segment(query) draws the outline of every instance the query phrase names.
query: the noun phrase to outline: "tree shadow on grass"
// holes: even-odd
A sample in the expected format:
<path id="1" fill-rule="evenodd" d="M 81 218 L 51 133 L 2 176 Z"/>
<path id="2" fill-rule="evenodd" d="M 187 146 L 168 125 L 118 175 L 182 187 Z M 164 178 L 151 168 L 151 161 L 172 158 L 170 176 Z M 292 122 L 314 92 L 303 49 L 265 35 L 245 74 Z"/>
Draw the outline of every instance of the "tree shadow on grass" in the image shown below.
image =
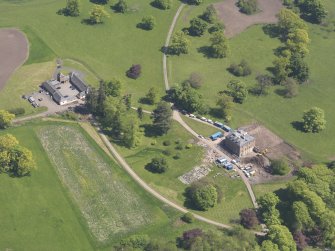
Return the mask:
<path id="1" fill-rule="evenodd" d="M 287 91 L 288 90 L 284 89 L 278 88 L 280 89 L 277 89 L 273 92 L 276 92 L 274 93 L 282 97 L 287 98 L 289 97 L 286 97 Z"/>
<path id="2" fill-rule="evenodd" d="M 142 128 L 144 128 L 144 133 L 145 137 L 152 137 L 150 138 L 155 137 L 160 136 L 160 135 L 157 129 L 154 125 L 150 124 L 145 124 L 140 126 Z"/>
<path id="3" fill-rule="evenodd" d="M 221 119 L 222 119 L 221 115 L 220 108 L 214 107 L 215 108 L 211 107 L 209 110 L 208 114 L 209 112 L 209 116 L 210 115 L 216 118 Z"/>
<path id="4" fill-rule="evenodd" d="M 303 127 L 303 122 L 299 121 L 294 121 L 292 122 L 291 123 L 292 127 L 298 131 L 305 132 L 304 128 Z"/>
<path id="5" fill-rule="evenodd" d="M 276 38 L 280 37 L 280 31 L 279 27 L 275 24 L 267 24 L 262 27 L 264 33 L 270 37 L 272 38 Z"/>
<path id="6" fill-rule="evenodd" d="M 205 58 L 212 58 L 211 47 L 209 46 L 203 46 L 198 48 L 197 47 L 197 51 L 200 53 L 202 53 Z"/>
<path id="7" fill-rule="evenodd" d="M 84 18 L 86 19 L 82 19 L 81 22 L 82 24 L 89 25 L 94 25 L 97 23 L 92 22 L 92 20 L 88 18 Z"/>

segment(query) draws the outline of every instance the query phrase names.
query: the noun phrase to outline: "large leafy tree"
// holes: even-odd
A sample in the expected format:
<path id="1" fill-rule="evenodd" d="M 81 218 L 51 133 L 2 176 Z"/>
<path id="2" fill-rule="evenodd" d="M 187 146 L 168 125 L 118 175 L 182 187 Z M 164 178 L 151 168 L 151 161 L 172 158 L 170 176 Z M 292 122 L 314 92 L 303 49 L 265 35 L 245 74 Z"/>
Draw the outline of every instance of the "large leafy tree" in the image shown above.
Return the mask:
<path id="1" fill-rule="evenodd" d="M 79 4 L 79 0 L 67 0 L 66 5 L 66 7 L 61 11 L 65 14 L 63 15 L 71 16 L 76 17 L 74 16 L 79 16 L 80 14 Z"/>
<path id="2" fill-rule="evenodd" d="M 202 19 L 211 24 L 215 23 L 217 20 L 217 12 L 214 6 L 214 4 L 213 6 L 212 4 L 207 7 L 206 8 L 202 15 L 201 16 Z"/>
<path id="3" fill-rule="evenodd" d="M 154 173 L 162 173 L 166 172 L 168 168 L 168 164 L 165 158 L 153 158 L 150 163 L 149 162 L 146 166 L 146 169 Z"/>
<path id="4" fill-rule="evenodd" d="M 152 2 L 153 6 L 154 6 L 158 8 L 163 10 L 170 9 L 172 5 L 172 0 L 155 0 Z"/>
<path id="5" fill-rule="evenodd" d="M 216 189 L 214 185 L 203 183 L 197 183 L 188 188 L 187 189 L 187 193 L 186 191 L 187 198 L 190 202 L 196 209 L 205 211 L 212 207 L 214 207 L 217 203 L 218 198 L 218 194 Z"/>
<path id="6" fill-rule="evenodd" d="M 189 47 L 190 43 L 186 36 L 184 32 L 178 31 L 180 32 L 177 32 L 173 35 L 170 46 L 168 48 L 168 52 L 171 54 L 179 55 L 182 54 L 187 54 L 189 50 Z"/>
<path id="7" fill-rule="evenodd" d="M 33 159 L 32 152 L 26 148 L 20 146 L 18 141 L 13 135 L 9 134 L 4 134 L 6 135 L 0 136 L 0 172 L 5 172 L 11 175 L 20 177 L 25 176 L 29 174 L 31 170 L 35 168 L 35 163 Z"/>
<path id="8" fill-rule="evenodd" d="M 153 124 L 159 135 L 160 134 L 166 134 L 171 127 L 172 123 L 172 112 L 170 104 L 166 102 L 162 101 L 163 102 L 158 103 L 157 107 L 153 112 Z"/>
<path id="9" fill-rule="evenodd" d="M 286 8 L 282 8 L 278 16 L 278 26 L 281 30 L 281 34 L 282 34 L 284 38 L 286 38 L 288 34 L 292 32 L 297 29 L 302 29 L 307 30 L 307 26 L 300 17 L 291 10 L 290 10 Z"/>
<path id="10" fill-rule="evenodd" d="M 270 240 L 274 243 L 278 245 L 280 251 L 296 251 L 296 245 L 293 239 L 293 237 L 289 230 L 286 226 L 280 225 L 270 225 L 269 227 L 269 231 L 267 237 Z"/>
<path id="11" fill-rule="evenodd" d="M 232 109 L 234 105 L 233 102 L 233 98 L 225 94 L 221 94 L 217 100 L 217 106 L 219 107 L 217 111 L 217 115 L 222 118 L 226 120 L 224 121 L 230 121 L 232 117 Z"/>
<path id="12" fill-rule="evenodd" d="M 303 115 L 303 129 L 307 132 L 311 132 L 315 133 L 319 132 L 324 129 L 326 124 L 325 115 L 323 110 L 317 107 L 314 107 L 309 110 L 305 111 Z"/>
<path id="13" fill-rule="evenodd" d="M 194 36 L 202 36 L 206 30 L 208 25 L 206 22 L 201 19 L 197 17 L 195 18 L 193 18 L 190 22 L 189 33 Z"/>
<path id="14" fill-rule="evenodd" d="M 201 94 L 200 94 L 193 88 L 191 88 L 189 83 L 184 83 L 180 86 L 178 86 L 171 89 L 169 95 L 172 100 L 175 104 L 177 106 L 189 112 L 197 112 L 202 113 L 204 109 L 204 106 Z"/>
<path id="15" fill-rule="evenodd" d="M 11 125 L 12 120 L 15 118 L 15 115 L 5 110 L 0 110 L 0 128 L 4 129 Z"/>
<path id="16" fill-rule="evenodd" d="M 119 0 L 113 7 L 113 9 L 117 12 L 122 13 L 126 13 L 128 9 L 128 6 L 125 0 Z"/>
<path id="17" fill-rule="evenodd" d="M 232 80 L 228 83 L 226 92 L 229 96 L 233 97 L 234 102 L 241 103 L 243 103 L 247 96 L 248 92 L 247 88 L 243 82 L 239 80 Z"/>
<path id="18" fill-rule="evenodd" d="M 212 33 L 210 40 L 211 44 L 210 49 L 210 55 L 215 58 L 223 58 L 227 56 L 229 48 L 228 47 L 228 42 L 223 32 L 224 31 L 220 31 Z"/>
<path id="19" fill-rule="evenodd" d="M 149 89 L 147 94 L 146 95 L 146 100 L 148 104 L 153 105 L 157 103 L 159 98 L 157 90 L 153 87 Z"/>
<path id="20" fill-rule="evenodd" d="M 321 0 L 299 0 L 298 3 L 298 5 L 302 14 L 303 18 L 306 18 L 306 20 L 316 23 L 321 23 L 326 16 L 327 16 L 327 12 L 323 3 Z"/>
<path id="21" fill-rule="evenodd" d="M 99 24 L 103 23 L 104 19 L 109 17 L 109 15 L 105 10 L 103 6 L 98 5 L 94 5 L 92 9 L 89 14 L 89 22 L 92 24 Z"/>
<path id="22" fill-rule="evenodd" d="M 244 227 L 249 229 L 253 228 L 259 223 L 258 220 L 256 213 L 257 212 L 253 209 L 244 209 L 239 213 L 240 217 L 240 222 Z"/>

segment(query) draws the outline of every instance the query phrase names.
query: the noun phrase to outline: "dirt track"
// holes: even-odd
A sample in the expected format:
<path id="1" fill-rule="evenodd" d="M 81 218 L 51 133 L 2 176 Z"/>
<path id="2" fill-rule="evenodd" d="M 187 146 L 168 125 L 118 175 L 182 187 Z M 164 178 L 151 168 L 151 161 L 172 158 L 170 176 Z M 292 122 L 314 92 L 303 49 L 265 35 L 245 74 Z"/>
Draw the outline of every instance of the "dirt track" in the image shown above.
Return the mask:
<path id="1" fill-rule="evenodd" d="M 253 15 L 247 15 L 240 12 L 238 7 L 235 5 L 237 1 L 235 0 L 224 0 L 223 2 L 214 4 L 214 5 L 218 12 L 220 19 L 222 19 L 225 25 L 225 33 L 227 37 L 232 37 L 240 33 L 250 26 L 255 24 L 276 23 L 277 19 L 276 14 L 278 14 L 282 6 L 281 0 L 258 0 L 260 12 Z"/>
<path id="2" fill-rule="evenodd" d="M 3 88 L 11 75 L 18 67 L 22 65 L 27 58 L 29 49 L 29 44 L 24 34 L 18 30 L 14 29 L 0 29 L 0 90 Z"/>

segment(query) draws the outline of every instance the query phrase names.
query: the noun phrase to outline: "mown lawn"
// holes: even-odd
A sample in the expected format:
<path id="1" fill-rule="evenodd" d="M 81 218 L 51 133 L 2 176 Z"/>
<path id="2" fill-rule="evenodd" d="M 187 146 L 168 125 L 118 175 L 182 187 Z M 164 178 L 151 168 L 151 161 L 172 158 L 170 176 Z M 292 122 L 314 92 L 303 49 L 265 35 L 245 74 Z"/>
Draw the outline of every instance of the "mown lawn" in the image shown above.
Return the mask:
<path id="1" fill-rule="evenodd" d="M 92 139 L 77 124 L 54 122 L 36 122 L 23 126 L 2 131 L 0 133 L 10 133 L 16 136 L 22 145 L 32 150 L 37 164 L 37 169 L 32 171 L 31 176 L 22 178 L 11 178 L 4 174 L 0 175 L 0 190 L 1 229 L 6 230 L 1 232 L 0 239 L 0 249 L 27 250 L 108 250 L 121 239 L 132 234 L 146 234 L 153 239 L 172 242 L 186 230 L 191 228 L 198 227 L 205 229 L 214 229 L 210 225 L 199 222 L 192 224 L 185 224 L 180 220 L 181 214 L 168 206 L 163 205 L 140 188 L 122 169 L 109 159 Z M 133 217 L 138 217 L 137 211 L 145 210 L 151 215 L 146 219 L 151 222 L 145 226 L 137 227 L 132 222 L 128 221 L 128 227 L 125 232 L 113 235 L 114 229 L 110 232 L 112 239 L 108 242 L 102 243 L 92 238 L 91 230 L 82 214 L 80 206 L 73 198 L 72 191 L 62 184 L 54 165 L 50 161 L 37 135 L 44 129 L 50 129 L 54 127 L 69 127 L 75 130 L 73 134 L 81 133 L 84 147 L 88 142 L 93 152 L 86 148 L 87 154 L 92 160 L 96 157 L 109 164 L 113 176 L 110 184 L 131 191 L 129 198 L 139 197 L 138 205 L 120 210 L 121 202 L 105 209 L 100 216 L 104 217 L 110 213 L 119 210 L 115 218 L 122 217 L 129 220 Z M 97 184 L 101 179 L 90 179 L 86 177 L 85 187 L 75 192 L 80 192 L 89 198 L 100 197 L 93 194 L 100 186 L 102 195 L 109 184 Z M 99 211 L 108 201 L 101 204 L 93 201 L 91 205 L 86 206 L 95 208 L 94 212 L 97 216 L 103 211 Z M 88 169 L 79 165 L 78 169 L 82 169 L 81 186 L 83 182 Z M 110 196 L 118 198 L 125 195 L 124 191 Z M 128 214 L 130 210 L 135 210 L 136 214 Z M 72 151 L 64 148 L 64 154 Z M 92 164 L 91 169 L 99 167 Z M 78 203 L 85 203 L 84 199 Z M 63 142 L 66 147 L 68 142 Z M 100 231 L 104 227 L 102 223 Z M 105 174 L 109 171 L 105 170 Z"/>
<path id="2" fill-rule="evenodd" d="M 273 87 L 270 94 L 265 97 L 254 97 L 250 95 L 244 104 L 235 106 L 231 125 L 235 128 L 253 122 L 260 122 L 302 151 L 305 157 L 317 161 L 330 159 L 334 157 L 335 141 L 333 140 L 335 129 L 335 115 L 332 110 L 334 89 L 333 82 L 335 75 L 333 68 L 335 57 L 330 53 L 333 49 L 335 42 L 335 35 L 333 25 L 326 27 L 309 24 L 311 42 L 310 47 L 310 55 L 306 58 L 311 70 L 310 82 L 300 87 L 300 92 L 298 97 L 291 99 L 284 98 L 277 93 L 278 86 Z M 215 106 L 217 92 L 225 89 L 229 80 L 236 78 L 225 69 L 232 63 L 237 63 L 244 59 L 251 64 L 253 72 L 251 76 L 239 78 L 249 86 L 254 86 L 257 74 L 267 74 L 267 67 L 271 66 L 275 57 L 273 50 L 280 45 L 278 39 L 270 37 L 264 33 L 261 24 L 250 28 L 230 40 L 230 53 L 228 57 L 223 59 L 207 59 L 198 49 L 209 44 L 209 34 L 202 37 L 189 37 L 191 43 L 190 54 L 177 57 L 169 57 L 168 62 L 170 83 L 179 83 L 186 79 L 191 72 L 197 72 L 203 75 L 205 84 L 199 89 L 208 105 Z M 303 111 L 313 106 L 317 106 L 325 110 L 327 123 L 327 129 L 319 134 L 307 134 L 297 130 L 292 126 L 292 122 L 301 121 Z M 186 7 L 183 12 L 178 22 L 178 30 L 188 26 L 190 19 L 200 14 L 206 6 L 204 5 L 199 7 Z M 335 20 L 335 1 L 325 0 L 326 5 L 329 12 L 329 20 Z M 218 2 L 209 0 L 205 2 Z"/>
<path id="3" fill-rule="evenodd" d="M 33 108 L 31 104 L 26 100 L 22 99 L 22 95 L 28 95 L 39 90 L 39 85 L 44 81 L 51 78 L 55 68 L 55 62 L 45 62 L 43 63 L 39 63 L 24 65 L 15 72 L 0 93 L 0 109 L 6 109 L 8 110 L 21 107 L 25 109 L 26 115 L 28 114 L 35 113 L 41 111 L 42 107 L 38 108 Z"/>
<path id="4" fill-rule="evenodd" d="M 117 1 L 111 1 L 104 7 L 111 17 L 101 25 L 87 25 L 82 23 L 83 19 L 88 18 L 88 14 L 93 5 L 90 1 L 81 1 L 81 16 L 73 18 L 56 14 L 57 11 L 65 6 L 65 1 L 44 0 L 22 1 L 10 1 L 0 0 L 0 27 L 17 27 L 26 32 L 31 44 L 30 56 L 26 64 L 46 61 L 56 57 L 74 59 L 84 64 L 103 79 L 109 79 L 115 77 L 122 79 L 125 83 L 125 90 L 133 95 L 134 103 L 147 92 L 149 88 L 155 86 L 160 94 L 164 95 L 164 88 L 162 72 L 162 54 L 160 50 L 164 43 L 171 21 L 180 2 L 175 0 L 172 8 L 166 11 L 155 8 L 150 5 L 151 0 L 127 0 L 128 5 L 132 10 L 126 14 L 114 13 L 109 7 Z M 156 18 L 156 27 L 151 31 L 146 31 L 135 27 L 143 17 L 151 15 Z M 132 64 L 142 64 L 142 76 L 136 80 L 132 80 L 126 77 L 125 73 Z"/>
<path id="5" fill-rule="evenodd" d="M 262 196 L 267 193 L 274 192 L 280 189 L 285 188 L 286 188 L 287 184 L 290 180 L 285 180 L 287 181 L 276 181 L 269 183 L 257 184 L 252 186 L 252 188 L 254 192 L 256 197 L 258 198 Z"/>
<path id="6" fill-rule="evenodd" d="M 211 126 L 196 120 L 190 118 L 186 116 L 183 116 L 182 118 L 193 130 L 199 134 L 200 134 L 205 137 L 208 137 L 213 134 L 219 131 L 223 131 L 221 129 L 217 128 Z"/>
<path id="7" fill-rule="evenodd" d="M 204 155 L 204 149 L 194 144 L 196 139 L 188 133 L 178 123 L 174 122 L 172 128 L 165 136 L 153 137 L 146 136 L 142 137 L 141 143 L 138 147 L 130 149 L 121 146 L 114 142 L 116 147 L 130 165 L 136 172 L 142 178 L 152 187 L 160 193 L 171 200 L 176 202 L 181 205 L 184 205 L 185 198 L 183 194 L 187 185 L 185 185 L 177 178 L 196 167 L 200 165 Z M 206 212 L 202 212 L 194 211 L 207 217 L 220 222 L 228 223 L 232 220 L 238 218 L 238 213 L 242 208 L 251 207 L 252 205 L 245 187 L 241 180 L 234 180 L 221 176 L 211 181 L 222 187 L 224 198 L 220 204 Z M 163 157 L 167 160 L 169 167 L 165 173 L 161 174 L 152 173 L 145 169 L 145 165 L 151 161 L 153 157 Z M 142 124 L 150 124 L 149 116 L 145 116 Z M 192 149 L 186 149 L 185 146 L 188 143 L 193 143 Z M 214 170 L 209 176 L 209 180 L 218 170 L 214 166 Z M 176 153 L 180 153 L 180 159 L 174 159 L 173 157 Z M 169 151 L 171 154 L 167 157 L 162 151 Z M 166 146 L 162 143 L 168 140 L 171 144 Z M 182 150 L 177 149 L 178 145 L 183 146 Z"/>
<path id="8" fill-rule="evenodd" d="M 80 222 L 78 215 L 74 209 L 74 205 L 69 199 L 58 178 L 56 173 L 43 149 L 35 132 L 33 126 L 24 126 L 0 132 L 1 133 L 11 133 L 19 140 L 22 145 L 32 150 L 37 165 L 37 169 L 32 171 L 31 176 L 20 178 L 11 178 L 5 174 L 0 174 L 0 209 L 1 213 L 0 218 L 1 231 L 0 238 L 0 250 L 92 250 L 93 248 L 88 238 L 88 233 Z"/>

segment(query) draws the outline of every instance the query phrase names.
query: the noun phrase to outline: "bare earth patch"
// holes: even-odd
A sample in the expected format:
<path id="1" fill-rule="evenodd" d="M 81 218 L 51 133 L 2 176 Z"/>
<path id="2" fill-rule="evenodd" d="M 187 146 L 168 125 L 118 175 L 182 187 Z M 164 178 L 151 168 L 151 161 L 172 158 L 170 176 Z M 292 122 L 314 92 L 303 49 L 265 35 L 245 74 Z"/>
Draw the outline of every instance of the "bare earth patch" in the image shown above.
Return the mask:
<path id="1" fill-rule="evenodd" d="M 260 24 L 275 23 L 278 21 L 276 16 L 283 7 L 281 0 L 258 0 L 260 12 L 253 15 L 248 15 L 241 13 L 236 5 L 237 0 L 226 0 L 222 2 L 214 4 L 215 8 L 217 9 L 219 18 L 224 21 L 225 27 L 225 33 L 227 37 L 232 37 L 242 32 L 249 27 L 256 24 Z"/>
<path id="2" fill-rule="evenodd" d="M 299 152 L 292 146 L 287 143 L 282 139 L 268 129 L 261 125 L 257 124 L 252 124 L 241 128 L 256 139 L 256 147 L 258 147 L 261 152 L 267 149 L 265 156 L 256 156 L 256 154 L 243 158 L 242 162 L 245 164 L 252 164 L 257 174 L 249 179 L 252 184 L 265 183 L 275 181 L 284 181 L 290 179 L 293 173 L 283 176 L 274 175 L 270 174 L 268 169 L 270 164 L 270 160 L 276 159 L 287 158 L 293 166 L 300 163 L 302 160 Z"/>
<path id="3" fill-rule="evenodd" d="M 3 88 L 11 75 L 18 67 L 22 65 L 27 58 L 29 49 L 29 44 L 24 34 L 18 30 L 14 29 L 0 29 L 0 90 Z"/>

